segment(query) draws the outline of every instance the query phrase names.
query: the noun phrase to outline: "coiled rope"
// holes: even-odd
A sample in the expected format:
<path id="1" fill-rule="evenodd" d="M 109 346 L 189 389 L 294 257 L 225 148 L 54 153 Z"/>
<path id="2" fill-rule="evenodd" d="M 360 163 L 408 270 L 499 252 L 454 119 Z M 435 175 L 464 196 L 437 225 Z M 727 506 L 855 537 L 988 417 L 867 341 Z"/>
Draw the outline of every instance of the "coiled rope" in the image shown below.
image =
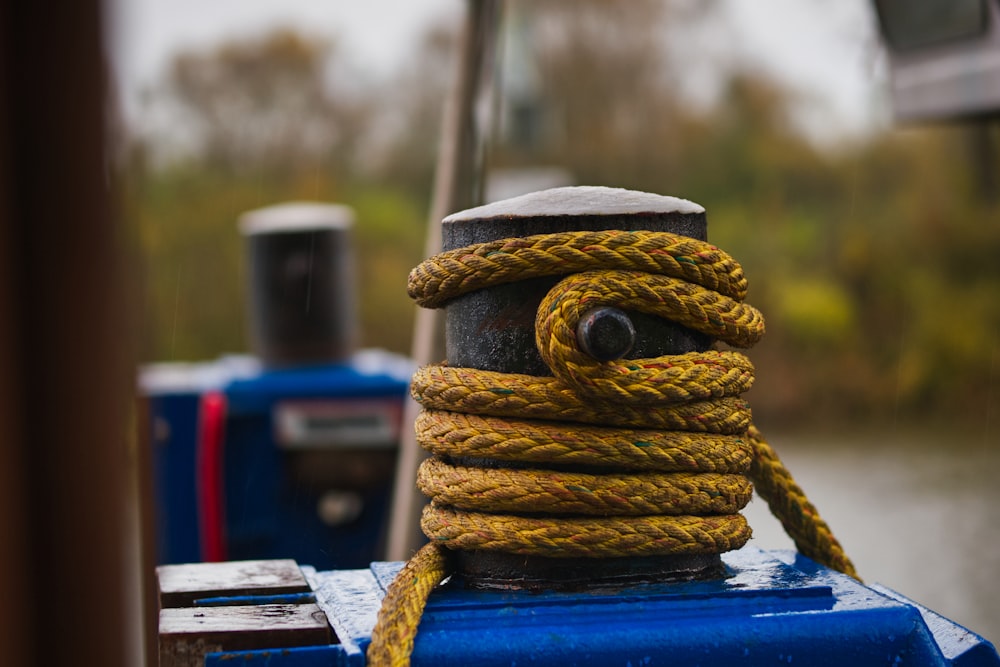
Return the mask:
<path id="1" fill-rule="evenodd" d="M 449 251 L 427 260 L 411 272 L 407 291 L 421 306 L 436 307 L 472 290 L 543 276 L 566 276 L 542 299 L 535 322 L 537 348 L 554 377 L 536 377 L 438 365 L 420 369 L 412 379 L 411 392 L 424 409 L 416 423 L 419 444 L 434 455 L 419 468 L 417 486 L 431 498 L 420 523 L 430 541 L 406 565 L 387 591 L 366 657 L 371 665 L 407 666 L 424 604 L 431 591 L 449 574 L 449 550 L 487 550 L 558 558 L 721 553 L 744 545 L 751 530 L 739 512 L 750 499 L 753 485 L 805 556 L 855 577 L 855 570 L 823 520 L 751 421 L 749 408 L 739 395 L 753 384 L 753 366 L 738 352 L 713 350 L 652 358 L 598 362 L 579 349 L 576 326 L 585 312 L 603 305 L 660 316 L 739 348 L 751 347 L 764 333 L 763 317 L 743 302 L 748 284 L 738 263 L 713 245 L 669 233 L 605 231 L 560 233 L 501 240 Z M 453 463 L 468 456 L 520 463 L 518 468 L 479 468 Z M 562 471 L 564 463 L 613 471 L 605 474 Z"/>

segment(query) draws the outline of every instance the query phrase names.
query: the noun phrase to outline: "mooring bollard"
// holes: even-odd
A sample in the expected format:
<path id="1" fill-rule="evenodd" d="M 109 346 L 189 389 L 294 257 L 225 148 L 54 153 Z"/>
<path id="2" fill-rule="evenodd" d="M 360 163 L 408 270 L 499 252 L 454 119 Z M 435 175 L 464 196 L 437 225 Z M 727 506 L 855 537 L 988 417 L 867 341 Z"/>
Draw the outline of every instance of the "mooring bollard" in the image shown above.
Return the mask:
<path id="1" fill-rule="evenodd" d="M 240 217 L 239 226 L 246 239 L 249 264 L 247 280 L 251 346 L 254 352 L 265 364 L 273 366 L 310 364 L 342 361 L 354 352 L 357 338 L 354 263 L 351 234 L 355 214 L 348 206 L 305 202 L 290 202 L 249 211 Z"/>
<path id="2" fill-rule="evenodd" d="M 707 241 L 707 221 L 703 207 L 687 200 L 606 187 L 568 187 L 541 192 L 464 211 L 443 219 L 443 251 L 501 239 L 562 232 L 614 230 L 667 232 Z M 541 277 L 481 289 L 450 300 L 445 308 L 446 357 L 450 366 L 550 377 L 551 372 L 540 356 L 535 343 L 535 317 L 540 302 L 561 277 Z M 628 557 L 596 560 L 587 558 L 556 559 L 482 551 L 458 552 L 459 571 L 473 587 L 574 587 L 713 576 L 721 570 L 719 555 Z M 657 317 L 637 312 L 625 313 L 612 307 L 593 310 L 577 332 L 581 346 L 597 358 L 642 358 L 707 350 L 713 342 L 708 336 Z M 475 466 L 515 465 L 475 459 Z"/>

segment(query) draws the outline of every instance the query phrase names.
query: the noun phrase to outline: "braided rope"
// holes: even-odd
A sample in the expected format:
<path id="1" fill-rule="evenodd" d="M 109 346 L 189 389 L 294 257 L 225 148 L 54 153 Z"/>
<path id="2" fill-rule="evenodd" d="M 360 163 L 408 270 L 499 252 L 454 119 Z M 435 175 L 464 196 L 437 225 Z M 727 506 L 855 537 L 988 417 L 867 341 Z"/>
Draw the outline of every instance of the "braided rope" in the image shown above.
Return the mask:
<path id="1" fill-rule="evenodd" d="M 417 486 L 438 505 L 465 510 L 494 512 L 597 515 L 726 514 L 736 513 L 749 502 L 752 490 L 746 475 L 709 473 L 594 474 L 540 469 L 482 468 L 455 465 L 433 458 L 425 461 L 418 471 Z"/>
<path id="2" fill-rule="evenodd" d="M 739 352 L 713 351 L 599 363 L 580 350 L 576 338 L 577 322 L 592 308 L 607 305 L 662 317 L 737 347 L 751 347 L 764 333 L 761 313 L 742 302 L 748 285 L 737 262 L 708 243 L 663 232 L 572 232 L 502 240 L 450 251 L 429 259 L 411 272 L 407 291 L 421 306 L 434 307 L 475 289 L 542 276 L 566 276 L 549 291 L 536 312 L 536 346 L 554 377 L 537 377 L 439 365 L 419 369 L 411 383 L 411 393 L 424 409 L 417 420 L 418 442 L 435 455 L 420 467 L 417 485 L 433 500 L 424 510 L 420 526 L 431 540 L 404 568 L 389 588 L 367 653 L 370 664 L 406 665 L 429 589 L 447 575 L 445 552 L 452 550 L 486 550 L 558 558 L 720 553 L 743 546 L 751 531 L 739 512 L 751 498 L 750 478 L 804 555 L 854 576 L 853 566 L 784 466 L 751 423 L 749 408 L 739 395 L 753 384 L 753 367 Z M 519 463 L 518 468 L 482 468 L 455 463 L 470 456 Z M 567 472 L 545 466 L 568 464 L 601 467 L 609 473 Z"/>
<path id="3" fill-rule="evenodd" d="M 750 412 L 747 403 L 738 397 L 727 397 L 712 401 L 699 401 L 663 406 L 598 403 L 571 392 L 556 378 L 539 377 L 442 366 L 430 366 L 418 369 L 411 381 L 411 394 L 426 409 L 446 410 L 502 417 L 536 418 L 557 421 L 606 424 L 618 426 L 733 434 L 744 433 L 750 424 Z"/>
<path id="4" fill-rule="evenodd" d="M 742 547 L 750 537 L 750 530 L 743 515 L 665 517 L 661 516 L 617 517 L 613 520 L 576 517 L 563 517 L 558 520 L 463 512 L 431 506 L 424 509 L 421 525 L 439 547 L 443 544 L 450 549 L 499 551 L 526 555 L 531 554 L 558 558 L 573 557 L 603 558 L 627 555 L 634 556 L 673 554 L 714 554 Z"/>
<path id="5" fill-rule="evenodd" d="M 372 666 L 403 667 L 409 664 L 409 658 L 423 609 L 430 592 L 446 577 L 449 571 L 447 551 L 430 544 L 425 546 L 412 557 L 397 575 L 386 594 L 379 612 L 378 622 L 373 630 L 370 644 L 366 654 L 367 663 Z"/>
<path id="6" fill-rule="evenodd" d="M 673 277 L 699 285 L 739 301 L 746 297 L 747 282 L 741 267 L 728 255 L 714 246 L 688 237 L 662 232 L 608 230 L 593 232 L 566 232 L 500 240 L 447 251 L 428 259 L 413 270 L 408 278 L 408 293 L 420 306 L 434 308 L 457 296 L 485 287 L 545 276 L 563 275 L 591 270 L 632 270 Z"/>
<path id="7" fill-rule="evenodd" d="M 784 466 L 771 446 L 766 442 L 758 429 L 752 425 L 747 434 L 753 446 L 754 456 L 751 473 L 757 493 L 766 501 L 773 515 L 777 518 L 802 554 L 818 562 L 855 578 L 859 578 L 854 566 L 826 523 Z"/>
<path id="8" fill-rule="evenodd" d="M 622 429 L 594 426 L 583 429 L 570 429 L 543 421 L 504 419 L 439 410 L 425 410 L 416 419 L 417 442 L 426 450 L 442 457 L 466 456 L 534 464 L 587 465 L 624 470 L 698 471 L 728 473 L 748 471 L 753 453 L 751 443 L 740 435 L 694 434 L 681 431 Z"/>

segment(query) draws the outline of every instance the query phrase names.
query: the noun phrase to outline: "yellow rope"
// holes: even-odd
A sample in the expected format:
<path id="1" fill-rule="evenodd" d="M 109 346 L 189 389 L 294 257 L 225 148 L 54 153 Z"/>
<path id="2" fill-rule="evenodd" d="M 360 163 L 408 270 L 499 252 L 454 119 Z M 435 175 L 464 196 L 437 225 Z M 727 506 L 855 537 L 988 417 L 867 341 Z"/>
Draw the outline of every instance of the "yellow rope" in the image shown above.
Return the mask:
<path id="1" fill-rule="evenodd" d="M 567 429 L 565 425 L 539 421 L 507 419 L 435 410 L 421 412 L 416 420 L 417 441 L 424 449 L 439 456 L 464 456 L 542 464 L 579 464 L 630 470 L 745 472 L 749 470 L 753 451 L 750 441 L 738 435 L 710 434 L 694 434 L 681 431 L 642 430 L 591 426 L 585 429 Z"/>
<path id="2" fill-rule="evenodd" d="M 463 512 L 427 506 L 420 525 L 440 547 L 441 542 L 453 549 L 499 551 L 525 555 L 530 554 L 556 558 L 573 557 L 599 558 L 672 554 L 714 554 L 742 547 L 751 535 L 744 518 L 740 514 L 713 517 L 689 516 L 671 517 L 657 516 L 601 518 L 561 517 L 557 520 Z"/>
<path id="3" fill-rule="evenodd" d="M 662 317 L 737 347 L 751 347 L 765 332 L 761 313 L 743 302 L 747 285 L 740 266 L 722 251 L 706 243 L 668 233 L 604 231 L 563 233 L 501 240 L 446 252 L 421 264 L 411 273 L 408 291 L 422 306 L 435 307 L 475 289 L 536 277 L 564 276 L 539 305 L 535 324 L 536 344 L 553 377 L 498 373 L 443 365 L 421 368 L 412 379 L 411 392 L 424 409 L 417 421 L 418 443 L 435 455 L 420 467 L 417 485 L 431 498 L 420 523 L 431 542 L 410 561 L 389 588 L 367 654 L 371 665 L 406 665 L 422 610 L 431 588 L 447 576 L 446 555 L 449 550 L 488 550 L 556 558 L 720 553 L 743 546 L 751 532 L 740 513 L 752 494 L 750 479 L 806 556 L 854 576 L 853 566 L 805 496 L 751 422 L 749 409 L 740 396 L 753 382 L 753 367 L 740 352 L 714 350 L 646 359 L 596 361 L 578 348 L 576 326 L 587 311 L 603 305 Z M 470 456 L 520 463 L 517 468 L 483 468 L 455 464 L 451 459 Z M 611 472 L 597 475 L 545 467 L 565 464 L 598 466 Z"/>
<path id="4" fill-rule="evenodd" d="M 858 578 L 855 568 L 828 526 L 819 516 L 818 512 L 808 499 L 803 491 L 795 482 L 790 473 L 756 427 L 751 426 L 747 433 L 754 449 L 754 461 L 750 473 L 757 492 L 767 503 L 773 515 L 780 520 L 786 532 L 793 540 L 799 551 L 806 556 L 833 569 Z"/>
<path id="5" fill-rule="evenodd" d="M 366 653 L 367 664 L 380 667 L 402 667 L 409 664 L 409 660 L 423 608 L 430 593 L 447 575 L 449 571 L 447 552 L 429 543 L 414 555 L 397 575 L 386 594 L 379 612 L 378 622 L 372 632 L 371 643 Z"/>
<path id="6" fill-rule="evenodd" d="M 411 394 L 426 409 L 448 410 L 499 417 L 515 417 L 614 425 L 722 433 L 744 433 L 750 424 L 749 408 L 745 401 L 737 397 L 654 406 L 646 404 L 598 403 L 567 388 L 556 378 L 538 377 L 442 366 L 420 368 L 411 379 Z"/>
<path id="7" fill-rule="evenodd" d="M 419 468 L 417 485 L 438 506 L 491 513 L 613 515 L 634 515 L 725 514 L 738 512 L 750 499 L 752 488 L 746 475 L 690 472 L 664 473 L 592 474 L 541 469 L 481 468 L 453 465 L 438 459 L 429 459 Z"/>
<path id="8" fill-rule="evenodd" d="M 747 282 L 740 266 L 729 256 L 714 246 L 686 237 L 658 232 L 609 230 L 593 232 L 566 232 L 500 240 L 444 252 L 425 261 L 410 273 L 407 292 L 421 306 L 431 308 L 441 306 L 449 299 L 478 289 L 542 276 L 563 275 L 590 270 L 633 270 L 679 278 L 740 301 L 746 296 Z"/>

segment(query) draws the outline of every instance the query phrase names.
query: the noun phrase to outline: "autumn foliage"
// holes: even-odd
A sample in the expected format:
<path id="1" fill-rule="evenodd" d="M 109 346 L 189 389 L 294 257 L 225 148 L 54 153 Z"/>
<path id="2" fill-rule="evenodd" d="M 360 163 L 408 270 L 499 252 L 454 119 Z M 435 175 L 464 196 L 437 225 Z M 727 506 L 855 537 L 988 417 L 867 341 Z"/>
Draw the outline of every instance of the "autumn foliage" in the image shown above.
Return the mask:
<path id="1" fill-rule="evenodd" d="M 789 118 L 793 93 L 751 72 L 733 70 L 719 75 L 724 82 L 714 100 L 692 104 L 679 94 L 685 62 L 666 42 L 688 22 L 712 20 L 699 3 L 587 2 L 515 3 L 513 16 L 520 24 L 519 57 L 531 66 L 513 74 L 488 156 L 491 170 L 544 166 L 563 168 L 575 183 L 625 187 L 686 197 L 707 207 L 710 239 L 742 261 L 750 280 L 750 300 L 767 318 L 767 337 L 751 354 L 759 377 L 750 397 L 759 424 L 891 423 L 910 419 L 983 425 L 1000 419 L 1000 260 L 1000 205 L 968 147 L 972 131 L 957 125 L 896 129 L 837 142 L 806 137 Z M 286 31 L 234 41 L 209 51 L 180 53 L 150 96 L 161 122 L 132 132 L 123 194 L 143 257 L 144 350 L 148 360 L 198 360 L 246 350 L 243 249 L 234 221 L 245 210 L 289 200 L 333 201 L 355 207 L 363 344 L 408 352 L 413 309 L 405 294 L 406 274 L 421 258 L 442 106 L 453 69 L 451 32 L 441 27 L 432 33 L 393 80 L 372 80 L 332 42 Z"/>

